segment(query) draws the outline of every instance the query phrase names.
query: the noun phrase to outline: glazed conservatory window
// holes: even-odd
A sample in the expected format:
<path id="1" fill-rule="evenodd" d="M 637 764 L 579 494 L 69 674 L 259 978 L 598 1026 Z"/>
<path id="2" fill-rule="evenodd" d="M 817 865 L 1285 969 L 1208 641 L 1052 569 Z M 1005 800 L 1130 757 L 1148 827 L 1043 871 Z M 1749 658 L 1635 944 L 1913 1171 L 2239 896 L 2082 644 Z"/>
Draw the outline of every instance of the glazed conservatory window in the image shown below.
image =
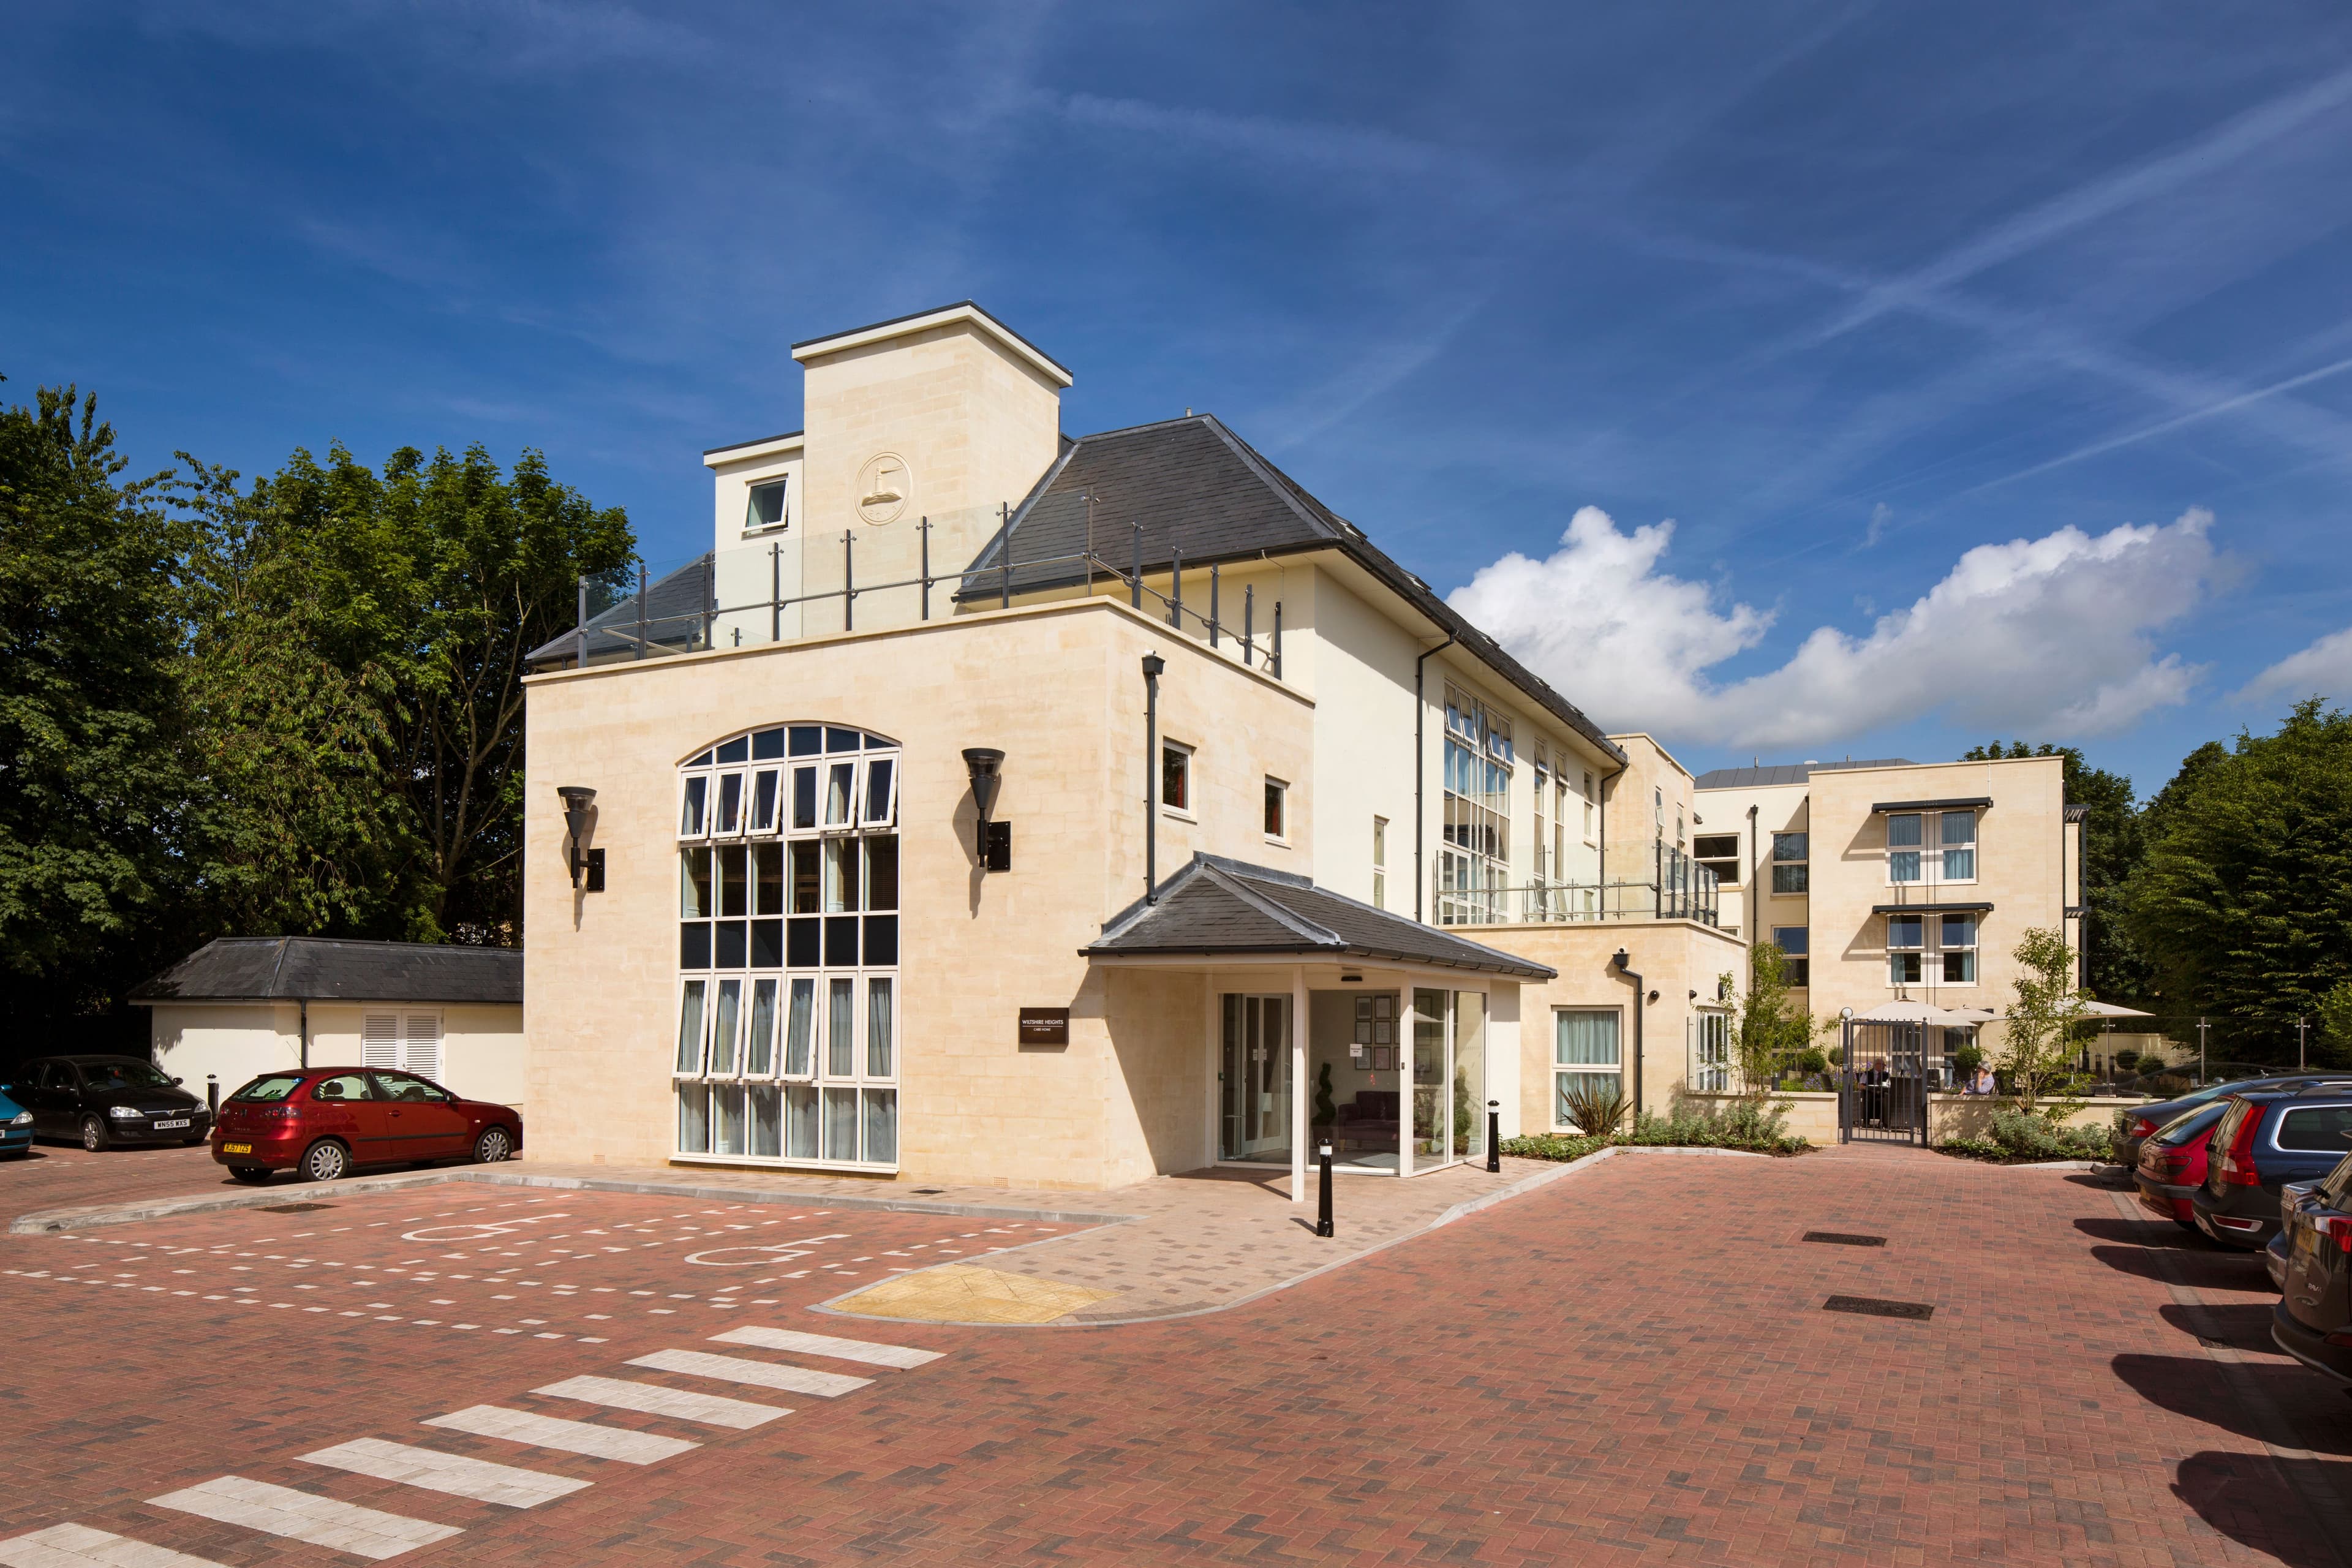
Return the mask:
<path id="1" fill-rule="evenodd" d="M 679 858 L 679 984 L 673 1064 L 679 1154 L 874 1169 L 894 1169 L 898 1162 L 898 747 L 890 739 L 836 725 L 793 724 L 740 734 L 696 756 L 680 768 L 680 837 Z"/>
<path id="2" fill-rule="evenodd" d="M 1439 924 L 1491 922 L 1501 919 L 1508 882 L 1509 846 L 1508 797 L 1513 758 L 1510 721 L 1458 688 L 1446 688 L 1446 731 L 1444 757 L 1444 839 L 1438 858 L 1436 906 Z"/>

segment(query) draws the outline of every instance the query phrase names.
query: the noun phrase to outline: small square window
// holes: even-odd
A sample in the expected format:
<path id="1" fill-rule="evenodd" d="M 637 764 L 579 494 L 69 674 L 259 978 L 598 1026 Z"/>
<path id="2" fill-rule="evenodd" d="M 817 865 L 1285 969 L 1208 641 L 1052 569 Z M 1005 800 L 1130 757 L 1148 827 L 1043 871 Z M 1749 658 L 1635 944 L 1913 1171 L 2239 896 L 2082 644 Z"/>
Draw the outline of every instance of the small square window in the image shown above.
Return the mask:
<path id="1" fill-rule="evenodd" d="M 1809 953 L 1809 927 L 1773 927 L 1771 934 L 1772 942 L 1788 957 L 1802 957 Z"/>
<path id="2" fill-rule="evenodd" d="M 1777 863 L 1805 862 L 1809 858 L 1809 835 L 1801 832 L 1790 833 L 1774 833 L 1772 859 Z"/>
<path id="3" fill-rule="evenodd" d="M 750 487 L 744 531 L 751 531 L 782 528 L 788 525 L 787 480 L 780 479 L 771 481 L 754 484 Z"/>
<path id="4" fill-rule="evenodd" d="M 1266 778 L 1264 787 L 1264 829 L 1266 838 L 1279 840 L 1286 838 L 1286 785 L 1278 780 Z"/>
<path id="5" fill-rule="evenodd" d="M 1160 803 L 1168 809 L 1182 812 L 1190 812 L 1190 749 L 1176 743 L 1169 743 L 1162 746 L 1160 764 Z"/>

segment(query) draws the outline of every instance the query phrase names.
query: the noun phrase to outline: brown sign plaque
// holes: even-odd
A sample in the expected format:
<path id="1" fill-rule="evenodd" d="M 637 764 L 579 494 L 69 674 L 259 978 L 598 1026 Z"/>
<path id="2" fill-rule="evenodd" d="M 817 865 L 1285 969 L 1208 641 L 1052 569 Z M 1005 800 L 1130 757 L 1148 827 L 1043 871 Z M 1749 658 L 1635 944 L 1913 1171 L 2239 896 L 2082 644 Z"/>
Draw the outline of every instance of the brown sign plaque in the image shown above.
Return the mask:
<path id="1" fill-rule="evenodd" d="M 1018 1041 L 1021 1046 L 1066 1046 L 1069 1042 L 1069 1010 L 1066 1007 L 1024 1007 L 1019 1009 Z"/>

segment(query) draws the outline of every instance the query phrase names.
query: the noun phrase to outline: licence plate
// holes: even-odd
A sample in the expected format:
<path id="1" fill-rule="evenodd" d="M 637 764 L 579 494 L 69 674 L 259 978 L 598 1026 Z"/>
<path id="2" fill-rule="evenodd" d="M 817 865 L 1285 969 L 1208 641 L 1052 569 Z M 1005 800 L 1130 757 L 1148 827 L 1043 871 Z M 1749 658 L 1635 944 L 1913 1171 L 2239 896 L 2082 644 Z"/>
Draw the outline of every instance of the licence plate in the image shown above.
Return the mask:
<path id="1" fill-rule="evenodd" d="M 158 1121 L 152 1124 L 154 1129 L 161 1130 L 184 1129 L 192 1125 L 189 1118 Z"/>
<path id="2" fill-rule="evenodd" d="M 224 1142 L 221 1147 L 222 1152 L 233 1154 L 247 1154 L 252 1152 L 252 1144 L 243 1142 Z"/>

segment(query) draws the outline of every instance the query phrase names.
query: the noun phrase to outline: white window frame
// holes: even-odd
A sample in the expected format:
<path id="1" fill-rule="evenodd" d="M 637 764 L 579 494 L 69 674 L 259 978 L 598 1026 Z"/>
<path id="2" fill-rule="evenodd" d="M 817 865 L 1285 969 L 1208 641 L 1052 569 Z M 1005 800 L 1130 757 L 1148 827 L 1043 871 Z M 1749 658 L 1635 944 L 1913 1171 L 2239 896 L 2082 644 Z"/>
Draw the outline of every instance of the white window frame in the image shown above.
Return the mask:
<path id="1" fill-rule="evenodd" d="M 1584 843 L 1590 847 L 1597 843 L 1596 830 L 1597 806 L 1594 774 L 1589 769 L 1582 772 L 1583 832 Z"/>
<path id="2" fill-rule="evenodd" d="M 1264 777 L 1264 789 L 1274 800 L 1279 820 L 1279 831 L 1270 831 L 1264 834 L 1265 840 L 1271 844 L 1286 847 L 1291 843 L 1289 832 L 1290 823 L 1289 784 L 1270 774 Z"/>
<path id="3" fill-rule="evenodd" d="M 1563 1079 L 1573 1077 L 1615 1078 L 1622 1089 L 1625 1085 L 1625 1020 L 1622 1007 L 1556 1006 L 1551 1009 L 1553 1023 L 1551 1033 L 1552 1058 L 1549 1070 L 1549 1122 L 1553 1131 L 1575 1131 L 1575 1124 L 1560 1119 L 1559 1111 Z M 1559 1035 L 1561 1018 L 1570 1016 L 1607 1016 L 1614 1021 L 1616 1061 L 1612 1069 L 1609 1064 L 1563 1064 L 1559 1059 L 1561 1046 Z"/>
<path id="4" fill-rule="evenodd" d="M 1155 764 L 1160 770 L 1152 782 L 1161 813 L 1189 822 L 1197 822 L 1197 781 L 1194 764 L 1198 748 L 1191 744 L 1161 737 L 1161 755 Z M 1180 758 L 1184 786 L 1184 804 L 1172 804 L 1165 798 L 1166 762 L 1171 753 Z"/>
<path id="5" fill-rule="evenodd" d="M 742 534 L 746 537 L 769 538 L 787 532 L 791 525 L 792 495 L 790 489 L 790 471 L 781 474 L 747 479 L 745 482 L 746 504 Z M 783 504 L 779 508 L 779 520 L 772 523 L 755 521 L 753 518 L 754 504 L 757 492 L 771 486 L 782 489 Z"/>
<path id="6" fill-rule="evenodd" d="M 1372 816 L 1371 901 L 1375 909 L 1385 909 L 1386 873 L 1385 848 L 1389 818 L 1376 814 Z"/>
<path id="7" fill-rule="evenodd" d="M 1916 914 L 1889 914 L 1885 916 L 1885 950 L 1887 955 L 1886 985 L 1890 989 L 1927 984 L 1927 935 L 1932 916 L 1923 911 Z M 1895 941 L 1895 922 L 1904 920 L 1916 920 L 1920 933 L 1917 942 L 1898 947 Z M 1905 978 L 1897 976 L 1894 963 L 1897 956 L 1907 956 L 1917 959 L 1919 972 L 1917 977 Z"/>

